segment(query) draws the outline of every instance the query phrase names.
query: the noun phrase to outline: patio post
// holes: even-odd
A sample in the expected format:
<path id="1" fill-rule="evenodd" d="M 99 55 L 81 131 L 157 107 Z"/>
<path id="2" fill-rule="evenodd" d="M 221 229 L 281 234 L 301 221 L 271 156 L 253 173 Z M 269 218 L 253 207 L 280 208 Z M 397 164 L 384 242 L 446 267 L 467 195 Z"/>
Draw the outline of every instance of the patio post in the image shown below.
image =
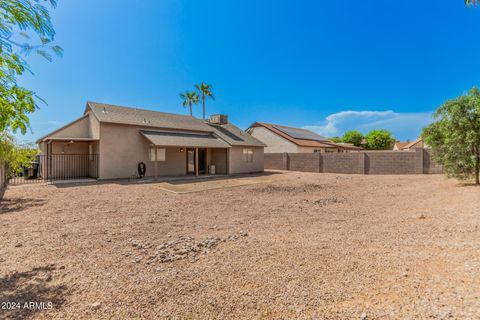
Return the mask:
<path id="1" fill-rule="evenodd" d="M 157 149 L 155 146 L 155 155 L 154 160 L 155 158 L 154 165 L 154 180 L 157 181 L 158 179 L 158 162 L 157 153 Z"/>
<path id="2" fill-rule="evenodd" d="M 195 175 L 197 176 L 199 175 L 198 166 L 198 148 L 195 148 Z"/>

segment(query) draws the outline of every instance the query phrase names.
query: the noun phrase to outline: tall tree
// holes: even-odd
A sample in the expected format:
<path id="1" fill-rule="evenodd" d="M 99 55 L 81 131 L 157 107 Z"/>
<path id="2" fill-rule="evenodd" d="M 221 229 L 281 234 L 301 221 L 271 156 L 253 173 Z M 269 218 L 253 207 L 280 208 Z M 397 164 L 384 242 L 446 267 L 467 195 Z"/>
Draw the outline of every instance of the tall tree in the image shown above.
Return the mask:
<path id="1" fill-rule="evenodd" d="M 14 132 L 20 130 L 24 135 L 29 127 L 29 114 L 33 112 L 38 108 L 37 101 L 43 101 L 32 91 L 19 85 L 17 81 L 20 76 L 26 72 L 32 72 L 23 57 L 32 52 L 37 53 L 51 62 L 52 58 L 51 53 L 62 55 L 62 49 L 58 46 L 52 45 L 55 35 L 48 9 L 56 7 L 56 0 L 0 0 L 0 132 L 5 132 L 10 130 Z M 32 41 L 32 36 L 38 39 Z"/>
<path id="2" fill-rule="evenodd" d="M 449 177 L 455 177 L 461 179 L 467 179 L 474 176 L 476 185 L 480 185 L 480 89 L 472 88 L 469 93 L 448 101 L 437 110 L 434 115 L 436 121 L 422 131 L 422 137 L 427 145 L 432 148 L 434 160 L 443 165 L 446 173 Z"/>
<path id="3" fill-rule="evenodd" d="M 392 136 L 392 134 L 388 131 L 383 129 L 379 130 L 373 129 L 375 130 L 372 130 L 367 134 L 365 138 L 367 142 L 367 148 L 373 150 L 390 150 L 394 144 L 395 140 Z"/>
<path id="4" fill-rule="evenodd" d="M 356 146 L 360 147 L 364 138 L 363 134 L 360 132 L 356 130 L 350 130 L 352 131 L 347 131 L 343 136 L 342 141 L 346 143 L 350 143 Z"/>
<path id="5" fill-rule="evenodd" d="M 208 97 L 212 99 L 214 99 L 214 97 L 212 91 L 212 86 L 203 82 L 200 84 L 195 85 L 195 87 L 198 91 L 201 96 L 203 111 L 203 119 L 205 120 L 206 115 L 205 100 Z"/>
<path id="6" fill-rule="evenodd" d="M 199 94 L 193 91 L 189 92 L 189 91 L 184 92 L 186 93 L 182 93 L 181 92 L 180 97 L 183 101 L 182 105 L 185 107 L 189 106 L 190 112 L 190 116 L 193 116 L 193 112 L 192 107 L 193 105 L 199 103 Z"/>
<path id="7" fill-rule="evenodd" d="M 343 141 L 344 140 L 340 137 L 336 136 L 337 137 L 333 137 L 329 139 L 331 141 L 335 143 L 342 143 Z"/>

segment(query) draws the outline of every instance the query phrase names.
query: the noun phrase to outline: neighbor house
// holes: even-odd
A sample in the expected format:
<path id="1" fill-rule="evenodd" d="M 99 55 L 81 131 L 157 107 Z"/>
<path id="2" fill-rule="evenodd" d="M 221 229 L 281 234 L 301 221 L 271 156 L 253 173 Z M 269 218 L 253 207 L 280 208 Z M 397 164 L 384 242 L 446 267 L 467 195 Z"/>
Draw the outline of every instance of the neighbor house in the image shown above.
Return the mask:
<path id="1" fill-rule="evenodd" d="M 359 151 L 363 149 L 350 144 L 341 144 L 335 143 L 326 138 L 319 135 L 309 130 L 273 124 L 258 122 L 256 122 L 246 130 L 247 132 L 265 144 L 265 153 L 302 153 L 325 152 L 342 152 Z"/>
<path id="2" fill-rule="evenodd" d="M 411 150 L 427 148 L 422 138 L 419 138 L 412 142 L 401 142 L 397 141 L 394 146 L 393 149 L 393 150 L 398 151 L 402 151 Z"/>
<path id="3" fill-rule="evenodd" d="M 394 143 L 393 149 L 394 151 L 398 151 L 401 150 L 410 143 L 409 141 L 405 142 L 397 141 Z"/>
<path id="4" fill-rule="evenodd" d="M 88 101 L 83 116 L 66 125 L 44 136 L 37 141 L 45 160 L 41 166 L 44 177 L 56 178 L 69 177 L 93 177 L 99 179 L 113 179 L 137 177 L 141 171 L 138 167 L 145 167 L 145 177 L 184 176 L 190 174 L 194 175 L 209 174 L 229 174 L 262 172 L 264 168 L 264 144 L 232 124 L 228 123 L 228 118 L 223 115 L 216 115 L 205 121 L 189 116 L 97 103 Z"/>

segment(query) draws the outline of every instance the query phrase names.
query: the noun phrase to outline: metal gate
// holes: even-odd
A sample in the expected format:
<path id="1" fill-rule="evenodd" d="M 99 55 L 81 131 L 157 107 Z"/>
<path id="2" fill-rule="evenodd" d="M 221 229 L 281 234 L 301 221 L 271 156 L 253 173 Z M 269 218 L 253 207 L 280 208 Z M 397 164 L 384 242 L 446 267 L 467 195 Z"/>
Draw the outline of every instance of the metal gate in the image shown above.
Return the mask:
<path id="1" fill-rule="evenodd" d="M 35 160 L 24 166 L 18 170 L 14 171 L 7 167 L 7 174 L 8 184 L 13 185 L 52 182 L 60 180 L 67 180 L 87 178 L 98 178 L 98 168 L 99 158 L 98 154 L 52 154 L 50 155 L 40 155 L 36 156 Z"/>

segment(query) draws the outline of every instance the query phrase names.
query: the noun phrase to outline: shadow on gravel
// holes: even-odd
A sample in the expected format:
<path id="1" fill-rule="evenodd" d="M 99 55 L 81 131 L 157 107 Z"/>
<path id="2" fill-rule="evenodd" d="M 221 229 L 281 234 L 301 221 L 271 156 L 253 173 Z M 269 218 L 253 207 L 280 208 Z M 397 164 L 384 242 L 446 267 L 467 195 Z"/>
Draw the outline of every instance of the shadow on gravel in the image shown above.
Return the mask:
<path id="1" fill-rule="evenodd" d="M 457 187 L 478 187 L 480 190 L 480 185 L 478 185 L 472 182 L 461 182 L 456 184 Z"/>
<path id="2" fill-rule="evenodd" d="M 22 198 L 15 198 L 13 199 L 3 199 L 0 203 L 0 214 L 4 214 L 23 210 L 24 209 L 31 207 L 36 207 L 43 206 L 48 201 L 40 199 Z"/>
<path id="3" fill-rule="evenodd" d="M 58 184 L 52 184 L 52 186 L 60 189 L 64 188 L 81 187 L 85 187 L 99 185 L 108 185 L 110 184 L 123 185 L 156 184 L 166 182 L 177 185 L 178 184 L 192 184 L 202 182 L 213 181 L 228 180 L 242 178 L 252 178 L 273 176 L 286 173 L 288 172 L 274 171 L 266 171 L 262 172 L 245 174 L 217 175 L 204 175 L 199 177 L 191 176 L 165 177 L 160 177 L 156 182 L 153 178 L 133 179 L 114 179 L 100 180 L 91 182 L 91 181 L 79 183 L 74 182 L 70 183 L 67 182 Z"/>
<path id="4" fill-rule="evenodd" d="M 67 287 L 63 285 L 50 285 L 53 277 L 53 273 L 56 269 L 54 265 L 47 265 L 49 266 L 35 268 L 26 272 L 16 272 L 10 275 L 0 278 L 0 304 L 0 319 L 27 319 L 32 317 L 36 314 L 51 309 L 57 309 L 65 302 L 64 295 Z"/>

